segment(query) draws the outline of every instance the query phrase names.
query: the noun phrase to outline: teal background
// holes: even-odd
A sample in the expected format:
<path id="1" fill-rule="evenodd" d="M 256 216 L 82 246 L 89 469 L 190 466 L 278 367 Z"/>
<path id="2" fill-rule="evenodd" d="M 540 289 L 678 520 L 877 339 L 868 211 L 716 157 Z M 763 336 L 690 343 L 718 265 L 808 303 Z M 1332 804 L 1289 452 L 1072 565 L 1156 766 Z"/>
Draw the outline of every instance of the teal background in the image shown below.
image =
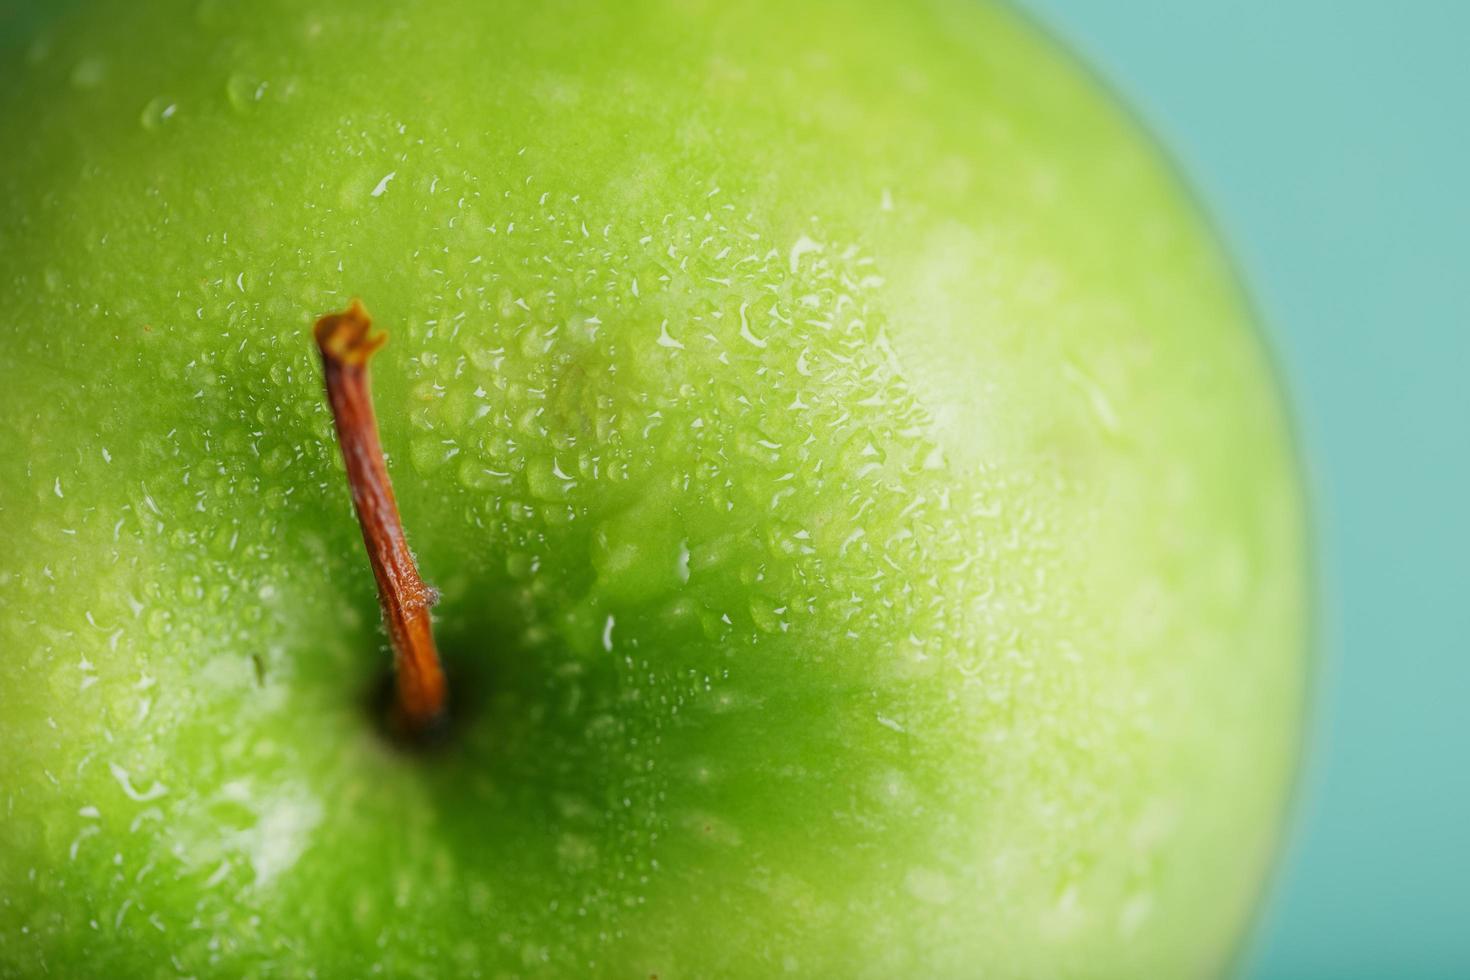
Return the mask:
<path id="1" fill-rule="evenodd" d="M 1470 102 L 1470 3 L 1458 0 L 1376 3 L 1365 0 L 1022 0 L 1027 8 L 1107 78 L 1168 146 L 1219 225 L 1259 306 L 1297 417 L 1314 495 L 1321 580 L 1321 659 L 1306 761 L 1286 852 L 1241 972 L 1259 978 L 1470 977 L 1470 520 Z"/>

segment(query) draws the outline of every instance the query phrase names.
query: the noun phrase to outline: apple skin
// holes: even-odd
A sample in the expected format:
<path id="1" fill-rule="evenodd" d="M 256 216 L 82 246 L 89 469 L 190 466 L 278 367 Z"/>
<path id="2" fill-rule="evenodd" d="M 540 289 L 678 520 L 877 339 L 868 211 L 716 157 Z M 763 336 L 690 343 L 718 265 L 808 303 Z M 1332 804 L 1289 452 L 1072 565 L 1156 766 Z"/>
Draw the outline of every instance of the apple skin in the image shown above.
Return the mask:
<path id="1" fill-rule="evenodd" d="M 1288 425 L 1249 311 L 1215 240 L 1159 153 L 1096 83 L 1007 9 L 967 2 L 251 2 L 157 0 L 22 11 L 0 67 L 0 646 L 0 974 L 323 976 L 1198 976 L 1226 968 L 1272 858 L 1297 751 L 1309 617 L 1303 506 Z M 387 664 L 378 611 L 321 389 L 308 325 L 357 295 L 393 339 L 374 364 L 375 397 L 400 506 L 425 577 L 442 590 L 437 626 L 456 690 L 457 729 L 437 753 L 408 752 L 382 738 L 367 706 Z"/>

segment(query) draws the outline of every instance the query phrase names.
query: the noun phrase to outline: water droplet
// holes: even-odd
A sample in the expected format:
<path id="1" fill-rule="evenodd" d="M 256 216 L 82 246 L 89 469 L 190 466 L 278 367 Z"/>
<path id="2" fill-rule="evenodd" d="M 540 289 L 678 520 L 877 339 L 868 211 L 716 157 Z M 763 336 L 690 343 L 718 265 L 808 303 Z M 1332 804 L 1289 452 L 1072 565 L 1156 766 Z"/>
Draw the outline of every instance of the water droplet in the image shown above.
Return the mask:
<path id="1" fill-rule="evenodd" d="M 155 639 L 163 637 L 171 628 L 171 614 L 165 609 L 155 609 L 150 611 L 145 621 L 145 627 L 149 635 Z"/>
<path id="2" fill-rule="evenodd" d="M 41 37 L 34 40 L 28 47 L 26 53 L 26 63 L 31 66 L 36 66 L 44 62 L 50 55 L 52 46 L 49 38 Z"/>
<path id="3" fill-rule="evenodd" d="M 582 835 L 567 833 L 562 835 L 557 844 L 557 857 L 560 867 L 566 872 L 576 872 L 593 867 L 597 862 L 598 856 L 596 845 L 590 840 Z"/>
<path id="4" fill-rule="evenodd" d="M 145 130 L 152 132 L 157 132 L 166 124 L 174 118 L 177 112 L 177 103 L 165 96 L 158 96 L 148 102 L 140 116 L 140 121 Z"/>
<path id="5" fill-rule="evenodd" d="M 785 626 L 782 617 L 786 610 L 784 606 L 765 596 L 757 594 L 751 597 L 749 604 L 749 612 L 757 628 L 766 633 L 776 633 L 782 631 Z"/>
<path id="6" fill-rule="evenodd" d="M 249 74 L 236 72 L 230 75 L 226 83 L 226 91 L 229 102 L 238 111 L 247 112 L 253 109 L 264 99 L 268 86 L 267 82 Z"/>
<path id="7" fill-rule="evenodd" d="M 268 474 L 276 474 L 285 469 L 291 461 L 293 455 L 289 447 L 282 444 L 272 449 L 263 456 L 261 462 L 262 470 Z"/>
<path id="8" fill-rule="evenodd" d="M 498 367 L 503 359 L 503 350 L 493 346 L 483 338 L 474 334 L 469 334 L 464 340 L 461 346 L 475 368 L 482 371 L 492 370 Z"/>
<path id="9" fill-rule="evenodd" d="M 528 486 L 533 496 L 540 500 L 554 501 L 563 499 L 574 485 L 574 480 L 562 470 L 554 458 L 541 457 L 530 461 L 527 467 Z"/>
<path id="10" fill-rule="evenodd" d="M 486 466 L 482 460 L 469 458 L 462 461 L 458 469 L 458 481 L 465 489 L 479 491 L 506 485 L 512 475 L 508 472 L 494 469 Z"/>
<path id="11" fill-rule="evenodd" d="M 429 437 L 422 437 L 414 440 L 410 447 L 410 456 L 412 464 L 418 472 L 426 474 L 438 469 L 449 457 L 448 448 L 440 439 Z"/>
<path id="12" fill-rule="evenodd" d="M 86 57 L 77 62 L 70 75 L 70 82 L 73 87 L 80 90 L 94 89 L 104 81 L 106 74 L 106 63 L 99 58 L 95 57 Z"/>
<path id="13" fill-rule="evenodd" d="M 954 899 L 954 888 L 947 875 L 939 871 L 921 867 L 911 868 L 905 878 L 905 887 L 909 894 L 923 903 L 931 905 L 946 905 Z"/>
<path id="14" fill-rule="evenodd" d="M 1085 399 L 1088 407 L 1097 423 L 1109 437 L 1117 437 L 1122 433 L 1118 414 L 1104 387 L 1093 375 L 1086 371 L 1075 361 L 1068 359 L 1063 365 L 1063 372 L 1067 379 L 1075 386 Z"/>

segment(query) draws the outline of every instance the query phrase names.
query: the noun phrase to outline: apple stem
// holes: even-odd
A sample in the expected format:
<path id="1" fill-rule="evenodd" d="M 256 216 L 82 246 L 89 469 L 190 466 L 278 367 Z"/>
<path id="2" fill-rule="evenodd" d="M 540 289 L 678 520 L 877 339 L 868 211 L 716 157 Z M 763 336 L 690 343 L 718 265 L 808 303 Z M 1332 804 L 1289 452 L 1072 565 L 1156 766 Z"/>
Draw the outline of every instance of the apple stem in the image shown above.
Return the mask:
<path id="1" fill-rule="evenodd" d="M 322 357 L 327 396 L 347 471 L 348 479 L 394 654 L 396 722 L 414 733 L 424 732 L 443 717 L 447 696 L 446 683 L 432 631 L 430 610 L 438 594 L 423 582 L 407 543 L 384 460 L 370 391 L 368 361 L 387 340 L 386 333 L 371 334 L 372 320 L 359 300 L 354 299 L 345 311 L 321 317 L 314 326 L 314 336 Z"/>

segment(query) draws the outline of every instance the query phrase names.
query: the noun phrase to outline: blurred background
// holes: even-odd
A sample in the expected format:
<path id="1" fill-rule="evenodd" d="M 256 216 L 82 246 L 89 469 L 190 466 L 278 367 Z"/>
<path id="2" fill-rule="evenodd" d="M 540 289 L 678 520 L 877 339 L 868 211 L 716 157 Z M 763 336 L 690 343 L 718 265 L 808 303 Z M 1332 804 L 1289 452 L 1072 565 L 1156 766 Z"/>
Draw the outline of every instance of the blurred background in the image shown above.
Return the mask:
<path id="1" fill-rule="evenodd" d="M 1285 855 L 1241 971 L 1248 978 L 1470 978 L 1470 49 L 1470 1 L 1410 0 L 1395 4 L 1348 0 L 1016 0 L 1100 72 L 1168 146 L 1216 220 L 1260 309 L 1296 414 L 1313 486 L 1321 568 L 1321 660 L 1307 756 Z"/>

